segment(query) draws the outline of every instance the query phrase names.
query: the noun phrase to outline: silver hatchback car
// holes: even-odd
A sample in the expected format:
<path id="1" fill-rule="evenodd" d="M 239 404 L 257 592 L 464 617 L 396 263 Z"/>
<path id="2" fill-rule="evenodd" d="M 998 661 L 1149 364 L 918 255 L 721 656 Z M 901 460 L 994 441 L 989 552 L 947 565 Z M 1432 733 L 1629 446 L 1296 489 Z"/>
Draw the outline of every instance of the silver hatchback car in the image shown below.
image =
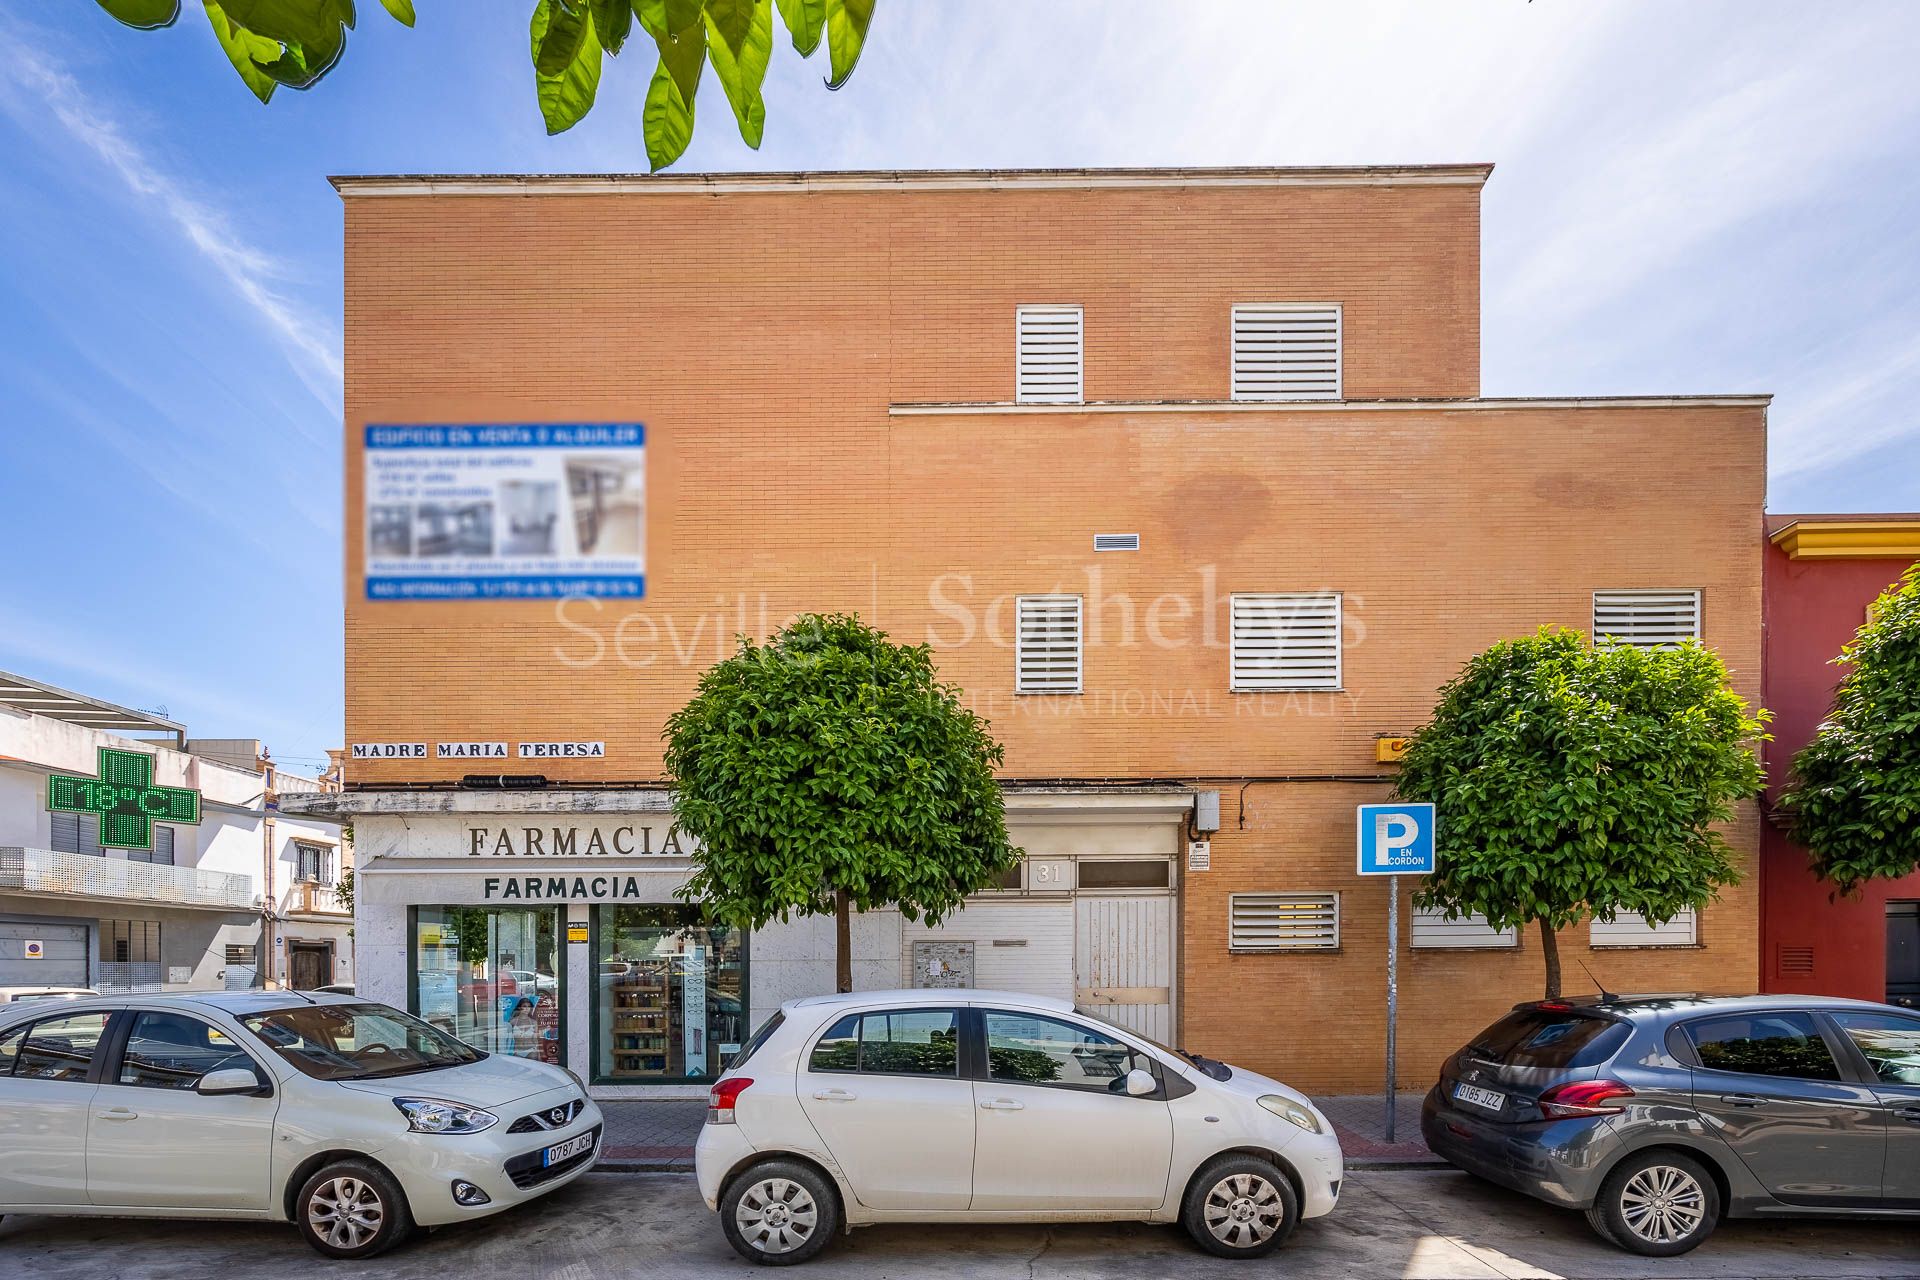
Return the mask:
<path id="1" fill-rule="evenodd" d="M 1874 1003 L 1805 996 L 1714 997 L 1662 995 L 1594 997 L 1521 1004 L 1447 1060 L 1423 1107 L 1423 1135 L 1435 1153 L 1471 1173 L 1554 1204 L 1584 1210 L 1598 1234 L 1631 1251 L 1652 1256 L 1680 1255 L 1703 1242 L 1722 1217 L 1865 1216 L 1920 1219 L 1920 1014 Z"/>

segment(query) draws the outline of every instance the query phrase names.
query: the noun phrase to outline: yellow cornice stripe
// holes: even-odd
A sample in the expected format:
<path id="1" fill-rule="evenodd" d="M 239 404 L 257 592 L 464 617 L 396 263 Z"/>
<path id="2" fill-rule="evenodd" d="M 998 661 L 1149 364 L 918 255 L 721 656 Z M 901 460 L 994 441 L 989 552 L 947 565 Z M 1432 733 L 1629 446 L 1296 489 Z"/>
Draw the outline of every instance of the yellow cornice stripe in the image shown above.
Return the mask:
<path id="1" fill-rule="evenodd" d="M 1864 521 L 1795 521 L 1772 534 L 1771 541 L 1793 559 L 1858 558 L 1920 559 L 1920 520 Z"/>

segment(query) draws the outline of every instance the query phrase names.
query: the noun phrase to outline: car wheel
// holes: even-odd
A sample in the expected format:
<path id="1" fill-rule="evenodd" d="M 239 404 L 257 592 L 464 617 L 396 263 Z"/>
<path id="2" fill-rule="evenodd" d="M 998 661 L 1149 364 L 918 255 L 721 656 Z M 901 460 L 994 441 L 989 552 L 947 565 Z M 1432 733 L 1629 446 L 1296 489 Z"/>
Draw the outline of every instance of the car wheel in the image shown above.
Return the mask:
<path id="1" fill-rule="evenodd" d="M 837 1194 L 826 1178 L 810 1166 L 794 1161 L 775 1160 L 754 1166 L 735 1178 L 721 1196 L 720 1213 L 724 1233 L 735 1250 L 750 1261 L 765 1265 L 791 1265 L 807 1261 L 822 1251 L 840 1225 Z"/>
<path id="2" fill-rule="evenodd" d="M 1589 1222 L 1598 1233 L 1628 1251 L 1647 1256 L 1674 1256 L 1688 1252 L 1705 1240 L 1717 1226 L 1721 1207 L 1716 1183 L 1706 1169 L 1693 1158 L 1675 1151 L 1655 1151 L 1626 1159 L 1608 1175 L 1593 1206 L 1586 1211 Z"/>
<path id="3" fill-rule="evenodd" d="M 1268 1254 L 1286 1240 L 1299 1221 L 1298 1199 L 1288 1179 L 1273 1163 L 1254 1156 L 1235 1155 L 1221 1158 L 1206 1166 L 1190 1185 L 1182 1215 L 1183 1226 L 1201 1247 L 1218 1256 L 1230 1258 L 1256 1258 Z"/>
<path id="4" fill-rule="evenodd" d="M 411 1234 L 412 1220 L 400 1187 L 386 1171 L 367 1161 L 347 1160 L 326 1165 L 309 1178 L 296 1200 L 296 1222 L 309 1244 L 319 1252 L 332 1258 L 363 1259 L 377 1255 Z"/>

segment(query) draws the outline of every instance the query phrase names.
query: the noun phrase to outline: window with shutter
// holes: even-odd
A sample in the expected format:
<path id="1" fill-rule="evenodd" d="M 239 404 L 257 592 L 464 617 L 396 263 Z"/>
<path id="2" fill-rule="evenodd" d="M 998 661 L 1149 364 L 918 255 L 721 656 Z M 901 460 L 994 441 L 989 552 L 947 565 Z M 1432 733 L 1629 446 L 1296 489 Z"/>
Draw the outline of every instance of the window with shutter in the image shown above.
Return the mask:
<path id="1" fill-rule="evenodd" d="M 56 812 L 51 814 L 50 844 L 55 851 L 97 856 L 104 856 L 104 849 L 99 843 L 98 816 Z"/>
<path id="2" fill-rule="evenodd" d="M 298 880 L 310 883 L 329 883 L 329 851 L 326 846 L 303 842 L 296 842 Z"/>
<path id="3" fill-rule="evenodd" d="M 1016 692 L 1024 694 L 1079 694 L 1082 690 L 1082 600 L 1078 595 L 1019 596 L 1016 606 Z"/>
<path id="4" fill-rule="evenodd" d="M 1340 304 L 1264 303 L 1235 305 L 1232 309 L 1231 395 L 1236 400 L 1340 399 L 1342 395 L 1341 312 Z"/>
<path id="5" fill-rule="evenodd" d="M 1594 947 L 1692 946 L 1697 944 L 1697 920 L 1695 912 L 1688 908 L 1663 925 L 1651 926 L 1640 912 L 1619 911 L 1611 922 L 1596 917 L 1590 923 L 1589 945 Z"/>
<path id="6" fill-rule="evenodd" d="M 152 843 L 149 849 L 128 849 L 126 855 L 128 861 L 164 865 L 174 865 L 175 829 L 155 823 L 152 832 Z"/>
<path id="7" fill-rule="evenodd" d="M 1238 893 L 1229 895 L 1230 912 L 1229 946 L 1234 950 L 1327 950 L 1339 947 L 1339 895 L 1335 893 Z"/>
<path id="8" fill-rule="evenodd" d="M 1611 642 L 1651 648 L 1671 646 L 1701 636 L 1701 593 L 1697 590 L 1603 590 L 1593 592 L 1593 617 L 1592 634 L 1596 643 Z"/>
<path id="9" fill-rule="evenodd" d="M 1315 690 L 1333 690 L 1341 687 L 1341 595 L 1337 593 L 1271 593 L 1263 594 L 1234 594 L 1231 598 L 1230 689 L 1251 692 Z"/>
<path id="10" fill-rule="evenodd" d="M 1024 306 L 1017 308 L 1016 401 L 1020 403 L 1075 403 L 1083 400 L 1083 315 L 1079 306 Z"/>
<path id="11" fill-rule="evenodd" d="M 1411 944 L 1417 948 L 1447 949 L 1516 947 L 1518 943 L 1518 935 L 1515 929 L 1495 930 L 1489 926 L 1484 916 L 1469 914 L 1450 920 L 1439 910 L 1414 909 L 1411 928 Z"/>

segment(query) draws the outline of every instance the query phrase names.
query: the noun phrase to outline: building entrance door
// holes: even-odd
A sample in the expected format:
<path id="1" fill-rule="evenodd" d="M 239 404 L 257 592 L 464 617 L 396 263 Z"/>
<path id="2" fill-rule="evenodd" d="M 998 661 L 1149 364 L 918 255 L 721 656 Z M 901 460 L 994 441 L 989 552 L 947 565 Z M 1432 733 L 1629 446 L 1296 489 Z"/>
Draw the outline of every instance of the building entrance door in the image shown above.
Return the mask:
<path id="1" fill-rule="evenodd" d="M 333 950 L 331 944 L 293 942 L 288 943 L 291 987 L 297 991 L 311 990 L 333 983 Z"/>
<path id="2" fill-rule="evenodd" d="M 1886 903 L 1886 1003 L 1920 1009 L 1920 900 L 1895 901 Z"/>
<path id="3" fill-rule="evenodd" d="M 1162 1043 L 1170 1043 L 1174 1035 L 1174 897 L 1168 892 L 1098 894 L 1083 891 L 1075 896 L 1075 1006 Z"/>

